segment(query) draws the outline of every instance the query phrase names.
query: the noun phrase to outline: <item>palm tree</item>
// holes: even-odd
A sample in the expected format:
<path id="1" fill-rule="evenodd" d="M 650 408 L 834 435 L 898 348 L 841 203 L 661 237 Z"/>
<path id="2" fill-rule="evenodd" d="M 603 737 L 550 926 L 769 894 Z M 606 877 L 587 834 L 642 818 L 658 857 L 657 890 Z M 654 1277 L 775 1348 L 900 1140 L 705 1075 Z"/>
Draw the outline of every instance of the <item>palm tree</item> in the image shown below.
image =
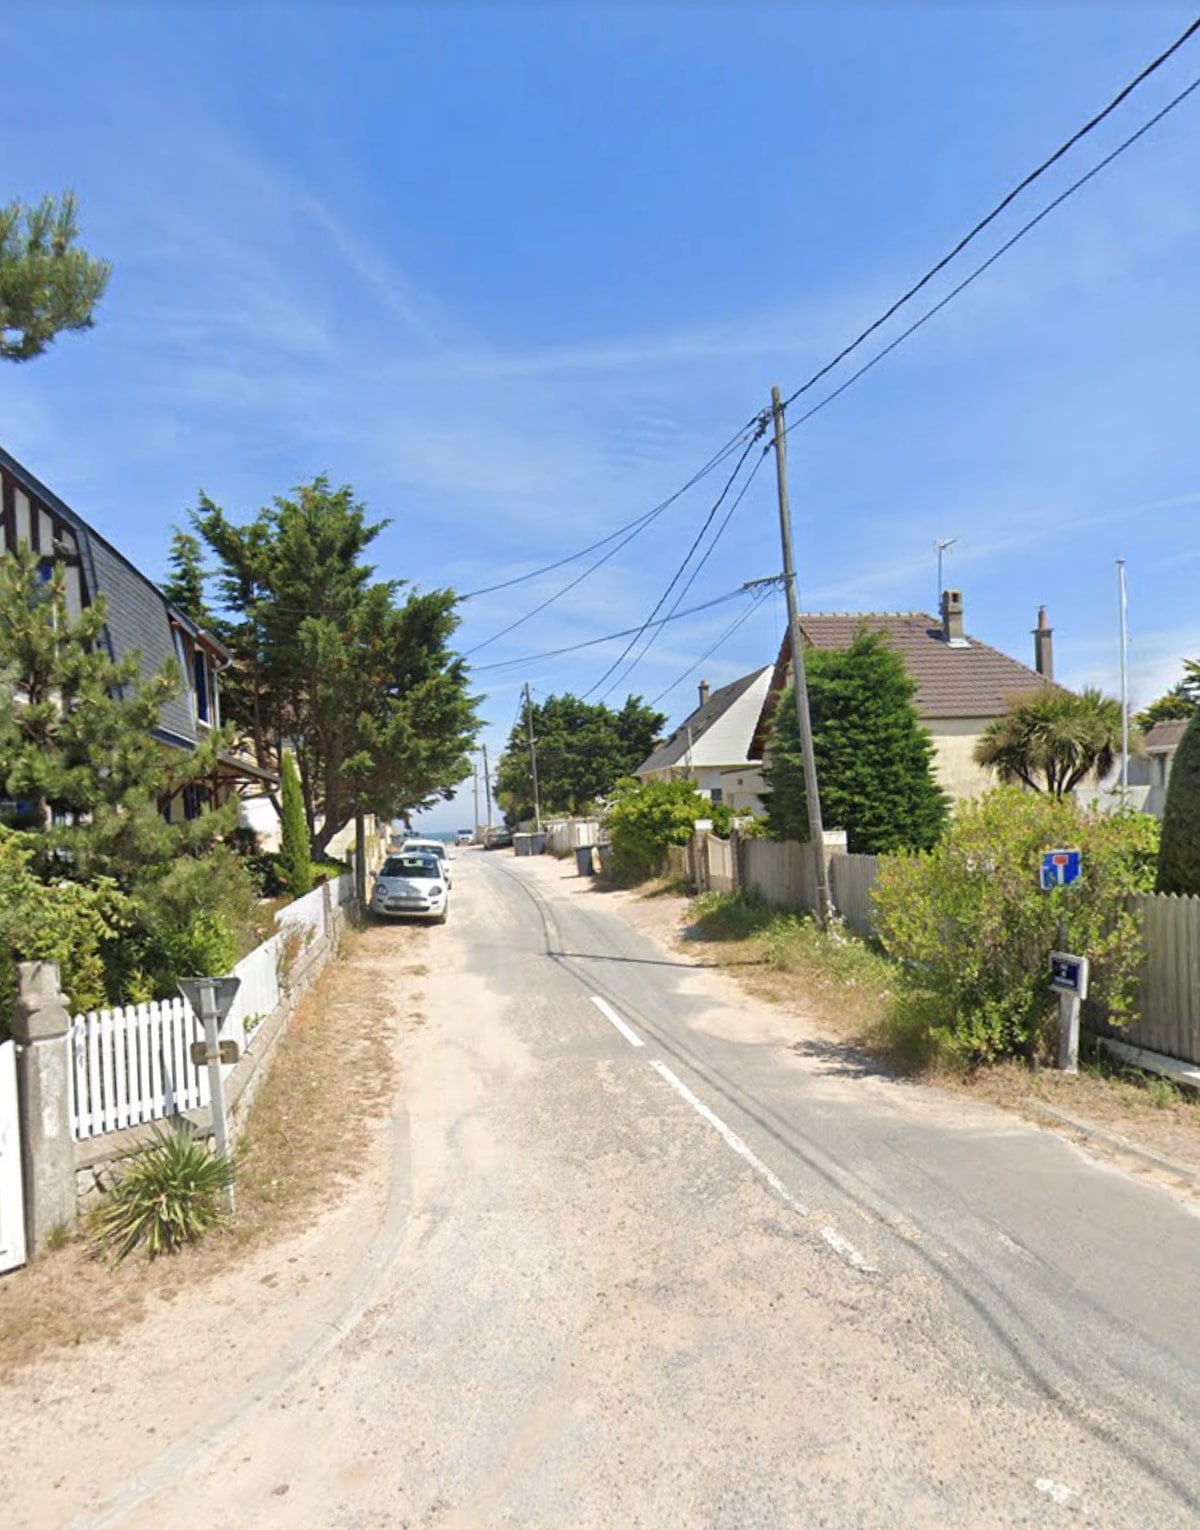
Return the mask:
<path id="1" fill-rule="evenodd" d="M 1078 694 L 1047 684 L 1037 692 L 1014 700 L 1006 713 L 986 726 L 975 749 L 976 762 L 993 770 L 1004 784 L 1020 783 L 1061 800 L 1089 776 L 1103 777 L 1111 770 L 1121 744 L 1121 703 L 1090 687 Z"/>

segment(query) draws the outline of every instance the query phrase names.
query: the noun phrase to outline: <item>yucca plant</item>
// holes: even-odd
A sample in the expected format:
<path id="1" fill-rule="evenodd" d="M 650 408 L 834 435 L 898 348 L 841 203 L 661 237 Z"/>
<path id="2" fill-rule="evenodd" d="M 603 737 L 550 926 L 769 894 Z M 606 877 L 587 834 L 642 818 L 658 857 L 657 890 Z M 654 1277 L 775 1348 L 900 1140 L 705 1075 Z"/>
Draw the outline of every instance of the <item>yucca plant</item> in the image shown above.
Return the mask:
<path id="1" fill-rule="evenodd" d="M 184 1244 L 195 1242 L 223 1220 L 222 1194 L 234 1183 L 235 1163 L 231 1155 L 214 1152 L 186 1126 L 173 1130 L 157 1130 L 153 1141 L 127 1154 L 90 1221 L 97 1252 L 109 1253 L 119 1262 L 144 1242 L 149 1259 L 178 1251 Z"/>

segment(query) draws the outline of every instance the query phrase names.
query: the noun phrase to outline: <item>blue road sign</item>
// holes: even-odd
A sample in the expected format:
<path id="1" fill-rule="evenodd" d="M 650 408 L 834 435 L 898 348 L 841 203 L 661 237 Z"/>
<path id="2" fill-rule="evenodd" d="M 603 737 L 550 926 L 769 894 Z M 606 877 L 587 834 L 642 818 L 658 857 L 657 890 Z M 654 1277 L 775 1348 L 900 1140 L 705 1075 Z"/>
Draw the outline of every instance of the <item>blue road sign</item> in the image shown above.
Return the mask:
<path id="1" fill-rule="evenodd" d="M 1051 986 L 1057 991 L 1083 999 L 1087 997 L 1089 969 L 1088 958 L 1059 952 L 1052 952 L 1050 956 Z"/>
<path id="2" fill-rule="evenodd" d="M 1056 886 L 1069 886 L 1081 877 L 1081 851 L 1072 849 L 1056 849 L 1044 852 L 1040 874 L 1040 885 L 1043 890 L 1048 890 Z"/>

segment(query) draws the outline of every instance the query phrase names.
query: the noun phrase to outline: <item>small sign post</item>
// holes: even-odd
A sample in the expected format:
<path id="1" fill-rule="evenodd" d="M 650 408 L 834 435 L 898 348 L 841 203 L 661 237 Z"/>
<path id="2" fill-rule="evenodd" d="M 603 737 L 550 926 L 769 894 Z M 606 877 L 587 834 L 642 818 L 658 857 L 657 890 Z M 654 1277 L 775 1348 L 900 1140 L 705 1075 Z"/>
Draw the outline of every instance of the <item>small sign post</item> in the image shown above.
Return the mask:
<path id="1" fill-rule="evenodd" d="M 201 1022 L 204 1032 L 203 1059 L 208 1069 L 214 1140 L 218 1153 L 229 1154 L 229 1143 L 221 1067 L 230 1046 L 236 1051 L 236 1043 L 220 1043 L 218 1032 L 220 1024 L 228 1013 L 240 985 L 240 979 L 234 975 L 220 978 L 204 977 L 179 980 L 179 989 Z M 224 1208 L 228 1214 L 234 1210 L 233 1188 L 229 1185 L 223 1193 Z"/>
<path id="2" fill-rule="evenodd" d="M 1078 1074 L 1079 1019 L 1081 1002 L 1087 996 L 1089 976 L 1088 958 L 1062 952 L 1052 952 L 1050 956 L 1051 986 L 1059 993 L 1060 1011 L 1059 1069 L 1069 1074 Z"/>
<path id="3" fill-rule="evenodd" d="M 1060 994 L 1059 1070 L 1072 1074 L 1078 1073 L 1079 1014 L 1081 1002 L 1087 996 L 1088 958 L 1068 954 L 1061 949 L 1050 954 L 1051 984 Z M 1079 849 L 1059 848 L 1043 852 L 1039 875 L 1040 888 L 1044 891 L 1070 887 L 1082 878 L 1082 858 Z M 1057 936 L 1060 949 L 1067 943 L 1065 920 L 1060 905 Z"/>

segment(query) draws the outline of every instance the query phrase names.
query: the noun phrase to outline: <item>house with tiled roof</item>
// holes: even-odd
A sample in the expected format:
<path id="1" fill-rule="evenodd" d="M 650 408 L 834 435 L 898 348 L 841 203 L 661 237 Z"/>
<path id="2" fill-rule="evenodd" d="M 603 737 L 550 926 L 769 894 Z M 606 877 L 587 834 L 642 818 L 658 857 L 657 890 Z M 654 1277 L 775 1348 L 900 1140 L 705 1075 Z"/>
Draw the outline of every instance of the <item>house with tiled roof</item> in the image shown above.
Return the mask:
<path id="1" fill-rule="evenodd" d="M 68 607 L 76 614 L 103 594 L 107 607 L 104 639 L 115 661 L 135 652 L 145 678 L 159 674 L 169 659 L 177 662 L 184 682 L 181 692 L 162 705 L 154 735 L 167 747 L 190 750 L 220 724 L 220 675 L 231 659 L 222 645 L 169 602 L 155 584 L 75 511 L 12 456 L 0 448 L 0 555 L 24 546 L 40 556 L 48 570 L 51 560 L 63 564 Z M 238 752 L 222 753 L 209 780 L 189 786 L 162 807 L 165 815 L 173 820 L 197 816 L 208 805 L 217 805 L 242 792 L 274 789 L 279 779 Z M 3 811 L 20 816 L 20 804 L 10 803 Z"/>
<path id="2" fill-rule="evenodd" d="M 914 700 L 921 722 L 932 738 L 936 772 L 941 785 L 956 799 L 974 796 L 996 784 L 993 776 L 974 762 L 974 753 L 979 737 L 989 723 L 1004 713 L 1013 699 L 1035 691 L 1053 679 L 1052 634 L 1042 610 L 1033 633 L 1035 668 L 1029 667 L 965 632 L 961 591 L 945 590 L 938 619 L 921 612 L 801 614 L 800 625 L 803 641 L 813 649 L 846 649 L 860 629 L 882 634 L 902 659 L 917 688 Z M 749 752 L 751 759 L 761 761 L 767 753 L 776 710 L 791 681 L 790 639 L 785 635 L 759 714 Z"/>
<path id="3" fill-rule="evenodd" d="M 751 757 L 751 748 L 773 673 L 769 665 L 711 692 L 707 680 L 699 684 L 699 704 L 635 772 L 641 780 L 690 779 L 699 791 L 715 803 L 724 802 L 736 812 L 758 812 L 761 808 L 760 794 L 764 788 L 760 758 Z"/>

